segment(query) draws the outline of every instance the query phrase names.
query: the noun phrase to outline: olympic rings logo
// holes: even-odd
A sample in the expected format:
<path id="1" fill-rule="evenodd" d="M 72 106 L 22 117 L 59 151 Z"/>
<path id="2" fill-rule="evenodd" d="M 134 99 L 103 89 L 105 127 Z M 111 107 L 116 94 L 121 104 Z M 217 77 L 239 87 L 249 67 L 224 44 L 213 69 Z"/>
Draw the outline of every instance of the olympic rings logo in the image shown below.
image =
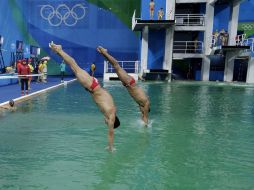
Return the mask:
<path id="1" fill-rule="evenodd" d="M 66 25 L 67 26 L 75 26 L 79 20 L 83 19 L 86 15 L 86 8 L 88 7 L 84 7 L 82 3 L 74 5 L 72 8 L 69 7 L 65 4 L 59 4 L 55 9 L 52 5 L 46 4 L 48 5 L 42 5 L 40 10 L 40 14 L 43 19 L 47 20 L 50 25 L 56 27 L 61 25 L 62 24 Z"/>
<path id="2" fill-rule="evenodd" d="M 241 28 L 242 26 L 242 29 L 246 30 L 250 30 L 254 29 L 254 24 L 242 24 Z"/>

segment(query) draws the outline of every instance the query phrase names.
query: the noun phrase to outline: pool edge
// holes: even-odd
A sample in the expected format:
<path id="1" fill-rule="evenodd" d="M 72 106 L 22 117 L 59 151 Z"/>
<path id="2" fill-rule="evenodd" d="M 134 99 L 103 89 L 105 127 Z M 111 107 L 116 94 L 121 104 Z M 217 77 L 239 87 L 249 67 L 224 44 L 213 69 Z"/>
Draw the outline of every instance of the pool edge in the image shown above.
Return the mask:
<path id="1" fill-rule="evenodd" d="M 46 88 L 32 93 L 27 95 L 21 96 L 17 98 L 14 99 L 15 104 L 16 103 L 20 103 L 30 99 L 36 96 L 42 95 L 41 94 L 54 89 L 65 85 L 66 84 L 76 81 L 78 79 L 71 79 L 73 80 L 65 81 L 63 82 L 65 83 L 62 83 Z M 4 102 L 0 103 L 0 107 L 3 106 L 5 106 L 9 104 L 9 101 Z"/>

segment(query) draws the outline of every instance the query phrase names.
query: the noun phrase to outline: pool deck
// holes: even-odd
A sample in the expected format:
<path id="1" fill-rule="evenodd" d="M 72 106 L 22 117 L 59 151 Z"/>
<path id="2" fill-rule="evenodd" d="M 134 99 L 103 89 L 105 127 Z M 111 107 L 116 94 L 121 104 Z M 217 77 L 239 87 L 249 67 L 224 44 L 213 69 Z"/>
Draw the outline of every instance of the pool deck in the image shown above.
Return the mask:
<path id="1" fill-rule="evenodd" d="M 75 77 L 65 77 L 64 81 L 66 82 L 62 83 L 59 81 L 61 81 L 60 77 L 48 77 L 47 82 L 48 83 L 38 83 L 35 81 L 31 82 L 31 88 L 29 91 L 29 95 L 21 96 L 20 84 L 15 84 L 3 86 L 0 87 L 0 106 L 2 106 L 8 104 L 9 100 L 13 100 L 16 102 L 21 102 L 31 98 L 44 92 L 50 90 L 64 85 L 67 83 L 68 83 L 72 82 L 76 80 Z"/>

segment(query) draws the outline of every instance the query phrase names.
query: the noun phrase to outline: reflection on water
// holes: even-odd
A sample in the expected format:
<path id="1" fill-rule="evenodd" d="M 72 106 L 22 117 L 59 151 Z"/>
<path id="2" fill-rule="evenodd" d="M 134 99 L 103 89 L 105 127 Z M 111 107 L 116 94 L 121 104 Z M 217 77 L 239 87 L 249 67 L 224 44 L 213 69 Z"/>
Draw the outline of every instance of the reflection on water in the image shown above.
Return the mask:
<path id="1" fill-rule="evenodd" d="M 77 83 L 56 90 L 23 103 L 15 113 L 5 112 L 0 121 L 0 189 L 131 189 L 223 189 L 251 189 L 254 185 L 253 179 L 254 159 L 254 113 L 254 87 L 246 85 L 227 85 L 220 83 L 202 83 L 180 82 L 167 83 L 159 82 L 151 82 L 139 83 L 151 98 L 150 128 L 144 128 L 140 123 L 140 115 L 138 107 L 120 83 L 106 83 L 105 87 L 111 92 L 117 106 L 118 115 L 121 121 L 121 127 L 115 131 L 115 143 L 117 150 L 113 155 L 103 149 L 107 144 L 107 130 L 102 115 L 88 93 Z"/>

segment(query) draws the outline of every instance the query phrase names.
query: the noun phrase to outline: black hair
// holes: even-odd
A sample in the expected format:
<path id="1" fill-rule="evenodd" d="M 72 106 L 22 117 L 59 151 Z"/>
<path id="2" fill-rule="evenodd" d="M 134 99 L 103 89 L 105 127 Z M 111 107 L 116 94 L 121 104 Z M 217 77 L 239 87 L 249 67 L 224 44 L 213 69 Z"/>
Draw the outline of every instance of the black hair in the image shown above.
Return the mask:
<path id="1" fill-rule="evenodd" d="M 12 108 L 13 107 L 15 103 L 12 99 L 11 101 L 10 99 L 9 104 Z"/>
<path id="2" fill-rule="evenodd" d="M 120 121 L 118 117 L 116 116 L 115 116 L 114 129 L 118 128 L 120 125 Z"/>

